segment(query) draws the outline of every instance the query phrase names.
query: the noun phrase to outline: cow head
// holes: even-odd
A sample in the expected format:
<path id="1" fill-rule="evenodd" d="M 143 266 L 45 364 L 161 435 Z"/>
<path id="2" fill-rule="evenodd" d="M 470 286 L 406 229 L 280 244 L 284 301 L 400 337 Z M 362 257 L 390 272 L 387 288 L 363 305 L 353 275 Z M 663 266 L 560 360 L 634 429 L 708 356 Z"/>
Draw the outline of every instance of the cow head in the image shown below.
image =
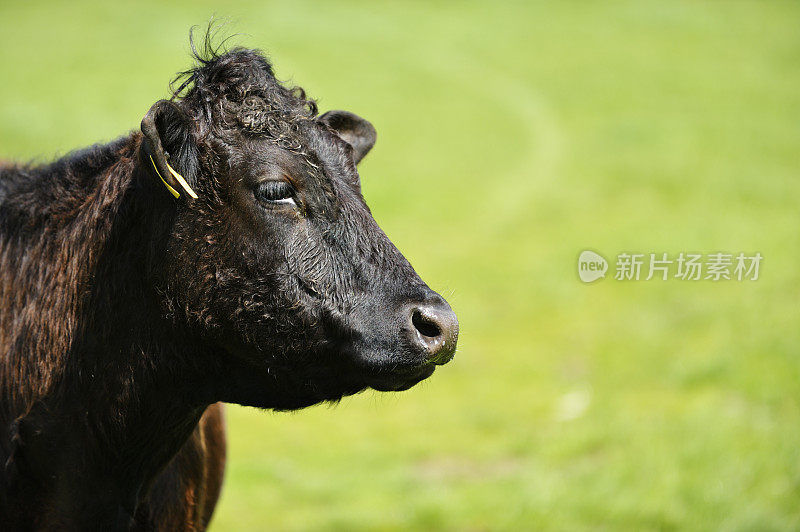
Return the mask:
<path id="1" fill-rule="evenodd" d="M 217 355 L 228 377 L 220 392 L 222 400 L 275 408 L 294 408 L 325 400 L 334 400 L 369 387 L 379 390 L 403 390 L 430 376 L 436 366 L 448 362 L 455 353 L 459 322 L 446 301 L 426 285 L 378 226 L 362 196 L 356 164 L 371 150 L 377 136 L 371 123 L 345 110 L 317 115 L 316 106 L 299 88 L 288 88 L 277 82 L 269 62 L 256 50 L 236 49 L 199 59 L 197 67 L 185 73 L 185 82 L 172 101 L 157 101 L 142 121 L 143 140 L 140 158 L 157 193 L 175 209 L 158 284 L 173 315 L 189 326 Z"/>

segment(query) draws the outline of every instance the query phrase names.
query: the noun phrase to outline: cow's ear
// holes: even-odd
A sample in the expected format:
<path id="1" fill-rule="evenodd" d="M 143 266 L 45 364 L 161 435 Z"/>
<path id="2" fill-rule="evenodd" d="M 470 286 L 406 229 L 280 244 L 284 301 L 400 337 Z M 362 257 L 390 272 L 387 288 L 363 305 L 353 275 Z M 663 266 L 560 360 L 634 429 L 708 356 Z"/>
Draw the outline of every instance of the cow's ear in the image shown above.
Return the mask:
<path id="1" fill-rule="evenodd" d="M 377 135 L 376 130 L 370 122 L 350 112 L 339 110 L 334 110 L 325 113 L 318 118 L 320 122 L 325 124 L 353 147 L 354 159 L 357 164 L 368 153 L 375 143 Z"/>
<path id="2" fill-rule="evenodd" d="M 197 199 L 194 188 L 198 173 L 198 149 L 192 132 L 190 119 L 175 103 L 165 100 L 160 100 L 153 105 L 142 120 L 141 129 L 144 136 L 143 144 L 145 164 L 176 198 L 186 195 Z"/>

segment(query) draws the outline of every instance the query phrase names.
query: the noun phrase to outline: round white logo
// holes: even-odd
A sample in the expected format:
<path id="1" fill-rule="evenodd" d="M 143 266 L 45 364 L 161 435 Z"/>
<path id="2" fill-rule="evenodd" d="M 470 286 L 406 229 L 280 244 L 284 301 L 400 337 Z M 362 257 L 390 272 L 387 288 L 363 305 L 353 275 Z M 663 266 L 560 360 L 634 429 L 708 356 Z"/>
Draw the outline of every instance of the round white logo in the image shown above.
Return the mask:
<path id="1" fill-rule="evenodd" d="M 600 278 L 604 277 L 608 269 L 608 263 L 602 256 L 592 251 L 586 250 L 580 254 L 578 261 L 578 274 L 581 280 L 586 283 L 592 282 Z"/>

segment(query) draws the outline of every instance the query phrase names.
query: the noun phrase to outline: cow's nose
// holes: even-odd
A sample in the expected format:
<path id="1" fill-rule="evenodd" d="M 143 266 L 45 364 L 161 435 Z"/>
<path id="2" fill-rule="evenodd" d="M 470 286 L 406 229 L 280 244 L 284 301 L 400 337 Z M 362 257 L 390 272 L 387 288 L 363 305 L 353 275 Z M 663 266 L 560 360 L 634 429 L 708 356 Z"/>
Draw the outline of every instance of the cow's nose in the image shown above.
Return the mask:
<path id="1" fill-rule="evenodd" d="M 434 299 L 424 304 L 413 305 L 410 310 L 410 316 L 412 341 L 421 347 L 427 355 L 429 362 L 438 365 L 444 364 L 451 360 L 454 356 L 458 338 L 459 328 L 457 317 L 447 302 L 437 294 Z"/>

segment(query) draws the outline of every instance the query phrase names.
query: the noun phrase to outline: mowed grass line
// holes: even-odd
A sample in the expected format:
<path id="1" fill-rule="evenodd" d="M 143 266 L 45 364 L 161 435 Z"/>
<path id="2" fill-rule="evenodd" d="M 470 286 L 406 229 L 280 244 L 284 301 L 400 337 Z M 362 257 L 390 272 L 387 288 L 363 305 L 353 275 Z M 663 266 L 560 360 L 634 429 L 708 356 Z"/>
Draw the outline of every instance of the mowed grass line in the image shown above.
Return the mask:
<path id="1" fill-rule="evenodd" d="M 289 415 L 229 407 L 230 457 L 227 481 L 212 530 L 751 530 L 792 530 L 800 527 L 800 383 L 798 290 L 800 97 L 800 6 L 790 2 L 663 3 L 413 2 L 380 5 L 368 2 L 184 2 L 127 6 L 83 2 L 0 5 L 0 61 L 7 82 L 0 86 L 0 157 L 42 158 L 135 128 L 150 103 L 165 95 L 168 75 L 185 67 L 186 29 L 215 13 L 232 18 L 244 44 L 268 49 L 280 75 L 303 85 L 324 109 L 348 108 L 374 121 L 379 143 L 360 168 L 365 194 L 376 218 L 431 286 L 445 293 L 460 315 L 462 334 L 457 359 L 416 388 L 398 395 L 368 393 Z M 612 259 L 618 252 L 759 251 L 765 256 L 761 279 L 754 283 L 615 282 L 609 278 L 587 287 L 576 279 L 575 260 L 588 247 Z"/>

